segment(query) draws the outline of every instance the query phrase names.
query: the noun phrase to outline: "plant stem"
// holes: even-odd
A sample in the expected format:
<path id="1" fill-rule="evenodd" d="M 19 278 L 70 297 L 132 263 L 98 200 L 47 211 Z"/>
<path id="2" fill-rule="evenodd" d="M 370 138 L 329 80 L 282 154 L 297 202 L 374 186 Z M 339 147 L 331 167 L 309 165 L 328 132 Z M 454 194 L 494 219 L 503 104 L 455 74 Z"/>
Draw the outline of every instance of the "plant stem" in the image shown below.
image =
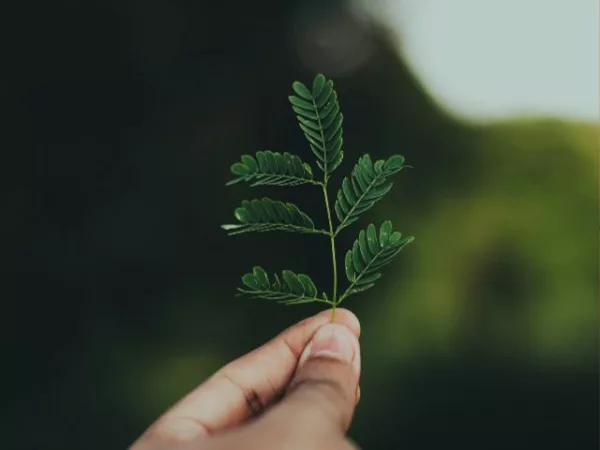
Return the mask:
<path id="1" fill-rule="evenodd" d="M 323 163 L 324 180 L 322 184 L 323 192 L 325 199 L 326 210 L 329 227 L 329 232 L 332 254 L 333 276 L 332 312 L 330 319 L 330 323 L 334 322 L 337 303 L 337 268 L 335 242 L 335 238 L 336 236 L 334 232 L 327 189 L 327 185 L 329 177 L 328 174 L 328 155 L 326 151 Z M 321 140 L 325 151 L 326 145 L 326 141 L 323 125 L 317 104 L 313 97 L 313 106 L 317 114 L 317 119 Z"/>
<path id="2" fill-rule="evenodd" d="M 323 184 L 322 184 L 325 201 L 326 210 L 329 227 L 329 232 L 332 256 L 333 276 L 333 283 L 332 306 L 332 311 L 330 321 L 332 323 L 334 322 L 337 303 L 337 264 L 336 259 L 335 236 L 333 228 L 333 224 L 331 214 L 327 189 L 327 180 L 326 178 Z"/>

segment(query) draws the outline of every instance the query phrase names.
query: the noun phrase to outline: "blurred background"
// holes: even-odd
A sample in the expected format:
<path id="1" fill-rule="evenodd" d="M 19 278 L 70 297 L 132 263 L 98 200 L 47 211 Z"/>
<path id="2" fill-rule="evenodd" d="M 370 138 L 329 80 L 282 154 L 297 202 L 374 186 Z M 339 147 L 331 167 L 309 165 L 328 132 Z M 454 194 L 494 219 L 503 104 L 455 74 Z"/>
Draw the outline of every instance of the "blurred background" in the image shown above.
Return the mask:
<path id="1" fill-rule="evenodd" d="M 329 248 L 318 238 L 289 234 L 226 236 L 219 225 L 233 221 L 232 211 L 242 199 L 263 194 L 296 202 L 318 222 L 324 219 L 320 197 L 307 188 L 271 191 L 240 185 L 225 189 L 230 165 L 242 154 L 264 149 L 295 152 L 310 161 L 310 155 L 287 101 L 294 79 L 309 83 L 319 71 L 334 79 L 344 114 L 345 160 L 337 176 L 345 175 L 364 151 L 380 159 L 400 152 L 414 168 L 399 173 L 393 190 L 359 225 L 391 218 L 400 231 L 416 237 L 373 289 L 344 304 L 361 318 L 363 355 L 362 399 L 349 435 L 364 449 L 438 449 L 441 445 L 469 449 L 598 449 L 598 13 L 594 0 L 517 1 L 427 0 L 308 1 L 304 0 L 202 1 L 166 0 L 16 2 L 2 14 L 4 32 L 1 95 L 7 112 L 3 134 L 0 236 L 5 269 L 3 379 L 2 449 L 125 449 L 163 410 L 225 363 L 259 345 L 289 325 L 320 310 L 312 306 L 287 307 L 233 297 L 241 275 L 257 263 L 273 272 L 285 268 L 311 274 L 319 287 L 330 286 Z M 340 252 L 351 246 L 360 225 L 339 235 Z"/>

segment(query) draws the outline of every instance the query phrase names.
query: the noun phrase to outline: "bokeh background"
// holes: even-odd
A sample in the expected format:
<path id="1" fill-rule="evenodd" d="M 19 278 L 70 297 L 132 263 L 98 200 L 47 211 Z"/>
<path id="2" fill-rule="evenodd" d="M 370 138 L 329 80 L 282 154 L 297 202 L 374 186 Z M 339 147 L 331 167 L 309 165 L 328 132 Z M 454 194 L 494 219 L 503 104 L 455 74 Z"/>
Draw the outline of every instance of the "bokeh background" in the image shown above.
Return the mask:
<path id="1" fill-rule="evenodd" d="M 363 322 L 363 394 L 350 435 L 364 449 L 432 449 L 446 446 L 467 449 L 598 449 L 598 135 L 597 10 L 589 0 L 544 2 L 402 1 L 361 2 L 290 0 L 216 1 L 135 0 L 64 2 L 15 3 L 5 14 L 1 94 L 8 109 L 2 157 L 2 218 L 0 225 L 6 280 L 4 302 L 2 449 L 124 449 L 167 407 L 225 363 L 262 343 L 285 327 L 319 310 L 311 306 L 286 307 L 233 297 L 240 276 L 257 263 L 273 271 L 286 268 L 311 274 L 320 287 L 330 285 L 329 249 L 319 238 L 280 233 L 227 238 L 219 224 L 231 222 L 233 210 L 243 198 L 262 194 L 296 201 L 318 221 L 324 220 L 320 197 L 304 187 L 282 191 L 225 188 L 229 166 L 240 154 L 268 149 L 310 156 L 286 99 L 293 80 L 309 82 L 318 71 L 334 78 L 345 117 L 346 158 L 337 175 L 345 174 L 364 151 L 381 158 L 400 152 L 414 168 L 398 174 L 393 191 L 367 216 L 370 222 L 390 218 L 401 231 L 417 238 L 387 270 L 377 287 L 346 304 Z M 352 245 L 358 225 L 340 235 L 340 250 Z"/>

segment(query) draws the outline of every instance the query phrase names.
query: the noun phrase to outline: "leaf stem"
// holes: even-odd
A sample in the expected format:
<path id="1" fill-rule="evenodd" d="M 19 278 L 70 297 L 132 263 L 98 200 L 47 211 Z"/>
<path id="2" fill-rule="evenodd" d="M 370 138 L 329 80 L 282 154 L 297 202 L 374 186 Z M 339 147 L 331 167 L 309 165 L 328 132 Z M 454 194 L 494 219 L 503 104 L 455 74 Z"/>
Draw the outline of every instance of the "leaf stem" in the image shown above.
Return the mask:
<path id="1" fill-rule="evenodd" d="M 316 297 L 303 297 L 305 296 L 296 297 L 291 294 L 287 294 L 276 291 L 268 290 L 257 291 L 238 288 L 238 294 L 235 296 L 240 296 L 247 295 L 253 298 L 264 298 L 270 300 L 274 300 L 280 303 L 287 304 L 295 304 L 316 302 L 330 305 L 334 304 L 330 300 Z"/>
<path id="2" fill-rule="evenodd" d="M 278 231 L 297 232 L 309 234 L 318 234 L 330 236 L 330 230 L 316 229 L 295 225 L 283 223 L 257 223 L 255 224 L 229 224 L 221 225 L 221 228 L 227 231 L 229 236 L 239 235 L 244 233 L 253 232 L 260 232 L 258 233 L 273 231 Z"/>
<path id="3" fill-rule="evenodd" d="M 328 167 L 327 140 L 326 140 L 318 106 L 314 98 L 312 101 L 316 114 L 317 112 L 317 121 L 323 147 L 324 156 L 323 167 L 324 177 L 322 185 L 325 200 L 326 210 L 329 227 L 329 232 L 332 256 L 333 278 L 332 311 L 330 321 L 332 323 L 334 322 L 337 303 L 337 268 L 335 242 L 335 237 L 327 189 L 327 185 L 329 177 Z"/>
<path id="4" fill-rule="evenodd" d="M 326 178 L 322 185 L 325 201 L 326 211 L 329 228 L 329 232 L 332 256 L 333 280 L 333 291 L 331 303 L 332 303 L 332 311 L 330 321 L 332 323 L 334 322 L 337 303 L 337 263 L 336 259 L 335 236 L 334 232 L 330 206 L 329 201 L 327 189 L 327 178 Z"/>

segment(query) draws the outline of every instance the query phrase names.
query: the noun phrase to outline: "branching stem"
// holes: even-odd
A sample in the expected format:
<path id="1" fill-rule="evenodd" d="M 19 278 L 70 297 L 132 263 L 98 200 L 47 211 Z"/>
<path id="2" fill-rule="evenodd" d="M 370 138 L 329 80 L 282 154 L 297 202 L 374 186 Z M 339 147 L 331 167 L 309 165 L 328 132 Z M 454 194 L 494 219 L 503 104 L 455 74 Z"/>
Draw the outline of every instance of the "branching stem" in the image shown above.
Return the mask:
<path id="1" fill-rule="evenodd" d="M 275 273 L 271 279 L 262 267 L 256 266 L 242 277 L 244 288 L 238 288 L 239 294 L 273 301 L 287 305 L 293 305 L 316 302 L 331 306 L 329 322 L 333 324 L 338 306 L 348 297 L 371 288 L 382 275 L 377 270 L 388 263 L 413 237 L 403 237 L 398 231 L 393 231 L 391 221 L 382 222 L 378 235 L 373 223 L 362 231 L 341 262 L 343 267 L 342 276 L 351 282 L 346 290 L 338 289 L 338 269 L 335 239 L 342 230 L 358 220 L 359 216 L 372 207 L 392 188 L 392 182 L 386 182 L 386 178 L 404 168 L 404 157 L 397 155 L 373 162 L 368 154 L 361 156 L 349 176 L 344 178 L 338 191 L 329 199 L 328 182 L 333 171 L 337 169 L 344 157 L 342 131 L 343 118 L 332 81 L 319 74 L 314 79 L 311 88 L 298 81 L 291 84 L 295 94 L 288 97 L 311 151 L 317 157 L 316 164 L 323 174 L 322 178 L 313 174 L 313 169 L 299 157 L 286 152 L 258 151 L 255 156 L 243 155 L 230 169 L 236 178 L 226 183 L 227 187 L 245 181 L 253 187 L 264 186 L 292 187 L 307 184 L 320 187 L 324 197 L 328 226 L 318 230 L 309 216 L 293 204 L 271 199 L 266 197 L 244 201 L 233 213 L 239 223 L 221 225 L 230 236 L 251 232 L 283 231 L 328 236 L 330 241 L 333 285 L 330 299 L 326 290 L 321 292 L 307 274 L 297 274 L 290 270 L 283 270 L 280 275 Z M 336 212 L 337 225 L 334 229 L 332 209 Z"/>
<path id="2" fill-rule="evenodd" d="M 334 322 L 337 303 L 337 263 L 336 259 L 335 236 L 334 232 L 330 206 L 329 201 L 327 187 L 327 177 L 322 185 L 323 192 L 325 201 L 326 211 L 329 228 L 329 233 L 331 248 L 332 258 L 333 280 L 332 307 L 332 311 L 330 321 L 332 323 Z"/>

